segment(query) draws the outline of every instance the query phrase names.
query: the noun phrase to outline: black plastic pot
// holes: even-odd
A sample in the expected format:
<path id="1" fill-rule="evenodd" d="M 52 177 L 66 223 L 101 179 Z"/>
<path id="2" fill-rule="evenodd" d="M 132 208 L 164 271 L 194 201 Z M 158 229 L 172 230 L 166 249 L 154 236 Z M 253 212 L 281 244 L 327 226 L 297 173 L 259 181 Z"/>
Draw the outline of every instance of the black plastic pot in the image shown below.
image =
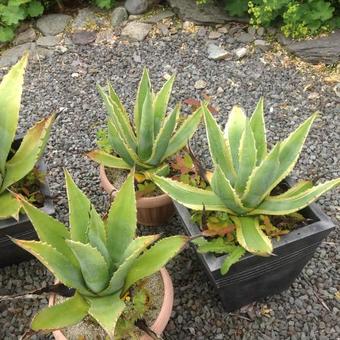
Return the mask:
<path id="1" fill-rule="evenodd" d="M 312 204 L 301 211 L 304 216 L 313 221 L 308 225 L 297 229 L 282 237 L 277 241 L 273 240 L 274 251 L 273 252 L 276 256 L 265 257 L 255 256 L 248 253 L 237 263 L 233 265 L 225 276 L 221 275 L 220 268 L 227 255 L 217 257 L 213 254 L 197 254 L 207 273 L 212 283 L 219 295 L 225 311 L 230 312 L 259 299 L 279 293 L 287 289 L 293 282 L 307 263 L 312 257 L 316 249 L 334 227 L 333 223 L 321 210 L 316 204 Z M 175 206 L 184 224 L 186 231 L 190 237 L 200 234 L 199 226 L 192 222 L 189 210 L 185 207 L 175 202 Z"/>
<path id="2" fill-rule="evenodd" d="M 26 215 L 20 214 L 18 222 L 14 218 L 9 218 L 4 220 L 0 220 L 0 267 L 2 267 L 14 264 L 33 258 L 31 254 L 14 244 L 8 236 L 19 239 L 30 240 L 38 239 L 35 230 Z M 50 194 L 47 182 L 42 183 L 40 189 L 45 198 L 43 207 L 41 209 L 50 215 L 54 215 L 55 211 L 53 203 L 50 197 Z M 46 165 L 40 160 L 37 165 L 39 170 L 44 173 L 46 173 Z M 22 139 L 19 138 L 14 141 L 14 148 L 18 148 Z"/>

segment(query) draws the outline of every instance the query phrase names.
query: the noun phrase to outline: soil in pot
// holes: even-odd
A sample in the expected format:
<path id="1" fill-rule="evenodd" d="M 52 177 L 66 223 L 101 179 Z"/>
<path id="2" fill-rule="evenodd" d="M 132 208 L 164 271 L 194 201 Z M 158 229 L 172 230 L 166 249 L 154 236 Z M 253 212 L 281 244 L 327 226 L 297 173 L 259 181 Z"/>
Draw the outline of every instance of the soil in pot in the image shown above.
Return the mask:
<path id="1" fill-rule="evenodd" d="M 139 318 L 140 313 L 143 309 L 143 318 L 149 327 L 155 321 L 161 310 L 164 296 L 164 287 L 161 274 L 159 272 L 141 281 L 131 290 L 131 295 L 125 296 L 125 301 L 128 306 L 117 323 L 115 337 L 120 340 L 139 339 L 146 334 L 136 327 L 130 320 L 135 320 Z M 102 339 L 106 339 L 106 332 L 99 326 L 95 320 L 88 316 L 80 323 L 62 330 L 65 337 L 69 340 L 77 340 L 81 339 L 85 340 Z M 58 296 L 56 298 L 57 303 L 62 302 L 65 298 Z M 142 301 L 146 301 L 146 307 L 142 306 Z"/>
<path id="2" fill-rule="evenodd" d="M 142 183 L 135 183 L 136 194 L 137 200 L 138 198 L 147 197 L 154 197 L 162 195 L 163 193 L 157 186 L 150 181 L 145 181 Z M 118 191 L 126 179 L 129 173 L 127 170 L 119 170 L 112 168 L 105 168 L 105 171 L 108 179 L 117 190 Z"/>
<path id="3" fill-rule="evenodd" d="M 191 220 L 198 225 L 203 235 L 208 237 L 219 236 L 228 236 L 228 240 L 233 240 L 231 236 L 235 229 L 227 214 L 222 212 L 218 212 L 210 211 L 206 212 L 190 210 Z M 309 224 L 311 220 L 299 213 L 293 213 L 289 215 L 277 216 L 261 216 L 261 223 L 264 227 L 263 230 L 266 235 L 270 237 L 278 237 L 286 234 L 291 231 L 305 226 Z"/>
<path id="4" fill-rule="evenodd" d="M 38 208 L 40 208 L 43 206 L 45 198 L 41 190 L 41 184 L 45 182 L 45 173 L 39 170 L 36 165 L 33 170 L 22 179 L 17 182 L 10 187 L 10 190 L 15 193 L 22 195 L 28 201 Z"/>
<path id="5" fill-rule="evenodd" d="M 118 192 L 126 179 L 129 173 L 129 171 L 127 170 L 121 170 L 113 168 L 107 168 L 106 166 L 105 171 L 106 175 L 108 179 L 116 189 Z"/>

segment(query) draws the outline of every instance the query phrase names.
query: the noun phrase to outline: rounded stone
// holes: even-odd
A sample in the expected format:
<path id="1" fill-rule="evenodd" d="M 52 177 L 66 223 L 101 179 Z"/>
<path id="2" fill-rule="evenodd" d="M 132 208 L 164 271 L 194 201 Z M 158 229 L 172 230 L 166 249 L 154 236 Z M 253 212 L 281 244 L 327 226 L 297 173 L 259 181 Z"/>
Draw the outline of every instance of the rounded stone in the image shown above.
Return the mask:
<path id="1" fill-rule="evenodd" d="M 152 27 L 152 25 L 144 23 L 138 22 L 131 22 L 126 25 L 122 31 L 122 36 L 125 36 L 133 40 L 142 41 L 145 39 Z"/>
<path id="2" fill-rule="evenodd" d="M 151 0 L 127 0 L 125 3 L 125 7 L 127 11 L 131 14 L 136 15 L 145 13 L 148 10 L 155 4 L 159 1 Z"/>
<path id="3" fill-rule="evenodd" d="M 128 19 L 128 14 L 125 8 L 123 7 L 118 7 L 113 10 L 111 18 L 111 23 L 112 27 L 114 27 L 118 26 L 122 23 Z"/>
<path id="4" fill-rule="evenodd" d="M 28 29 L 22 32 L 17 35 L 13 42 L 13 45 L 20 45 L 26 43 L 33 42 L 36 40 L 37 36 L 37 35 L 34 29 L 32 28 L 28 28 Z"/>
<path id="5" fill-rule="evenodd" d="M 44 34 L 45 35 L 51 35 L 53 36 L 63 32 L 68 23 L 71 21 L 72 17 L 68 15 L 62 14 L 50 14 L 42 17 L 38 19 L 36 25 L 40 32 Z"/>

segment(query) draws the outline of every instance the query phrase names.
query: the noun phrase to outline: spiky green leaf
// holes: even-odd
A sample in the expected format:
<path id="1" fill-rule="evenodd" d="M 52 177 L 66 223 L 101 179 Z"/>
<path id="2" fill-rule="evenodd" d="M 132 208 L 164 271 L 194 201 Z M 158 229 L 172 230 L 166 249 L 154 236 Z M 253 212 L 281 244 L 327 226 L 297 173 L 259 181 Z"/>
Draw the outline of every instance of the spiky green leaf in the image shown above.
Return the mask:
<path id="1" fill-rule="evenodd" d="M 152 94 L 149 90 L 146 94 L 142 109 L 142 114 L 140 120 L 140 127 L 138 135 L 138 155 L 141 160 L 146 161 L 151 155 L 154 142 L 154 111 Z"/>
<path id="2" fill-rule="evenodd" d="M 139 85 L 136 98 L 136 103 L 134 109 L 134 118 L 135 128 L 137 136 L 139 135 L 140 126 L 142 114 L 143 107 L 147 94 L 150 94 L 151 90 L 151 84 L 148 72 L 146 68 L 143 70 L 143 74 L 140 82 Z"/>
<path id="3" fill-rule="evenodd" d="M 110 83 L 108 83 L 109 95 L 111 101 L 115 102 L 117 106 L 118 106 L 121 111 L 125 113 L 128 120 L 129 122 L 129 119 L 126 112 L 124 105 L 123 105 L 114 89 Z"/>
<path id="4" fill-rule="evenodd" d="M 163 163 L 163 164 L 155 168 L 148 169 L 144 174 L 147 176 L 147 173 L 150 173 L 155 174 L 161 176 L 168 176 L 170 172 L 170 168 L 169 164 L 165 163 Z"/>
<path id="5" fill-rule="evenodd" d="M 228 142 L 224 138 L 223 134 L 216 121 L 207 107 L 203 105 L 204 116 L 210 154 L 215 165 L 219 165 L 222 171 L 227 177 L 231 184 L 233 185 L 235 181 L 236 174 L 233 163 L 231 151 Z"/>
<path id="6" fill-rule="evenodd" d="M 229 216 L 235 224 L 236 228 L 237 241 L 238 241 L 240 245 L 248 251 L 257 255 L 264 256 L 271 255 L 273 247 L 270 240 L 264 233 L 261 229 L 259 223 L 258 217 L 245 217 Z"/>
<path id="7" fill-rule="evenodd" d="M 122 158 L 114 156 L 104 151 L 99 150 L 95 150 L 88 153 L 87 154 L 88 157 L 98 163 L 106 167 L 118 168 L 119 169 L 131 169 L 131 166 L 122 159 Z"/>
<path id="8" fill-rule="evenodd" d="M 275 173 L 275 177 L 268 177 L 266 180 L 266 184 L 262 186 L 262 191 L 261 195 L 259 195 L 257 200 L 251 202 L 251 207 L 255 207 L 262 202 L 265 197 L 269 195 L 272 190 L 291 172 L 295 165 L 297 161 L 302 148 L 309 131 L 314 120 L 315 120 L 318 115 L 314 114 L 303 123 L 286 139 L 282 142 L 280 148 L 278 161 L 279 165 Z M 249 183 L 249 193 L 253 190 L 252 185 L 255 183 Z M 258 171 L 257 176 L 266 177 Z M 252 180 L 256 181 L 255 176 Z M 262 163 L 259 168 L 261 169 Z"/>
<path id="9" fill-rule="evenodd" d="M 173 85 L 175 78 L 174 74 L 173 76 L 169 78 L 162 88 L 157 94 L 155 98 L 154 105 L 154 131 L 155 135 L 157 135 L 161 127 L 162 122 L 164 117 L 165 116 L 169 101 Z"/>
<path id="10" fill-rule="evenodd" d="M 115 153 L 121 157 L 124 161 L 124 162 L 128 164 L 132 167 L 136 161 L 137 157 L 136 153 L 131 149 L 130 149 L 128 145 L 120 134 L 118 129 L 118 125 L 113 121 L 109 119 L 108 122 L 108 140 L 113 149 Z"/>
<path id="11" fill-rule="evenodd" d="M 55 119 L 55 114 L 42 120 L 34 125 L 26 134 L 23 139 L 19 148 L 11 159 L 5 164 L 5 176 L 3 180 L 2 186 L 0 189 L 0 193 L 10 186 L 18 181 L 28 174 L 32 170 L 44 151 L 46 144 L 48 140 L 52 124 Z"/>
<path id="12" fill-rule="evenodd" d="M 200 189 L 177 181 L 155 175 L 150 175 L 155 184 L 160 187 L 162 191 L 168 194 L 171 198 L 189 208 L 195 210 L 201 210 L 204 208 L 211 211 L 223 211 L 232 212 L 225 205 L 219 197 L 212 191 Z"/>
<path id="13" fill-rule="evenodd" d="M 241 215 L 247 211 L 243 205 L 238 195 L 231 185 L 229 181 L 223 173 L 219 165 L 217 165 L 211 180 L 211 187 L 215 194 L 219 197 L 226 207 L 232 211 L 237 214 L 241 214 Z"/>
<path id="14" fill-rule="evenodd" d="M 26 214 L 32 223 L 40 241 L 44 242 L 50 245 L 58 251 L 65 256 L 71 261 L 73 265 L 79 267 L 78 261 L 77 261 L 72 252 L 66 244 L 65 240 L 70 238 L 70 233 L 64 224 L 55 219 L 40 209 L 37 208 L 31 204 L 24 200 L 19 198 L 21 203 Z"/>
<path id="15" fill-rule="evenodd" d="M 33 319 L 31 324 L 31 328 L 35 331 L 57 330 L 63 328 L 72 326 L 77 324 L 85 318 L 89 309 L 89 305 L 86 301 L 80 294 L 76 293 L 74 296 L 60 303 L 54 305 L 50 307 L 47 307 L 37 313 Z"/>
<path id="16" fill-rule="evenodd" d="M 152 153 L 150 157 L 146 162 L 151 165 L 156 166 L 160 163 L 166 151 L 170 141 L 172 135 L 176 125 L 177 120 L 180 110 L 180 105 L 177 105 L 170 115 L 166 118 L 164 124 L 158 134 L 154 143 Z"/>
<path id="17" fill-rule="evenodd" d="M 88 229 L 88 233 L 94 235 L 96 235 L 96 238 L 98 238 L 105 244 L 107 240 L 107 238 L 105 226 L 103 221 L 93 205 L 91 205 L 90 216 L 90 221 Z"/>
<path id="18" fill-rule="evenodd" d="M 243 194 L 250 175 L 253 171 L 256 165 L 257 157 L 257 153 L 254 136 L 252 130 L 250 126 L 249 121 L 246 121 L 244 131 L 242 135 L 240 143 L 238 167 L 238 172 L 235 184 L 235 188 L 238 193 Z"/>
<path id="19" fill-rule="evenodd" d="M 90 218 L 89 213 L 91 205 L 90 201 L 82 191 L 78 187 L 73 180 L 71 176 L 67 170 L 65 170 L 66 188 L 68 200 L 69 214 L 69 219 L 71 238 L 74 241 L 78 241 L 84 243 L 88 243 L 87 230 Z"/>
<path id="20" fill-rule="evenodd" d="M 166 160 L 169 157 L 175 154 L 185 146 L 190 138 L 192 137 L 196 130 L 199 123 L 200 123 L 202 112 L 202 108 L 200 107 L 190 116 L 184 121 L 170 140 L 169 144 L 163 157 L 162 161 Z"/>
<path id="21" fill-rule="evenodd" d="M 228 139 L 234 167 L 235 171 L 237 171 L 239 167 L 238 165 L 239 161 L 239 153 L 241 137 L 245 129 L 246 125 L 247 118 L 242 108 L 238 106 L 234 106 L 232 109 L 228 119 L 228 121 L 225 127 L 224 137 Z"/>
<path id="22" fill-rule="evenodd" d="M 0 157 L 0 172 L 4 177 L 5 173 L 5 164 L 14 139 L 18 123 L 23 83 L 24 79 L 24 74 L 28 59 L 28 54 L 25 54 L 18 63 L 13 66 L 7 74 L 3 78 L 0 84 Z"/>
<path id="23" fill-rule="evenodd" d="M 310 181 L 306 181 L 308 180 L 304 181 L 301 181 L 297 183 L 288 190 L 281 194 L 273 196 L 270 196 L 271 199 L 278 199 L 290 197 L 295 196 L 301 193 L 306 192 L 304 191 L 313 187 L 313 183 Z"/>
<path id="24" fill-rule="evenodd" d="M 124 254 L 122 262 L 117 269 L 113 274 L 110 280 L 108 287 L 102 292 L 99 294 L 104 296 L 107 295 L 112 294 L 122 289 L 126 278 L 129 271 L 134 264 L 138 256 L 150 245 L 156 241 L 159 235 L 152 235 L 148 237 L 138 238 L 132 241 L 127 249 Z M 127 253 L 129 256 L 127 257 Z"/>
<path id="25" fill-rule="evenodd" d="M 11 193 L 7 192 L 3 192 L 0 196 L 0 220 L 2 219 L 6 219 L 12 217 L 17 220 L 18 220 L 19 216 L 19 212 L 21 207 L 19 202 Z"/>
<path id="26" fill-rule="evenodd" d="M 98 250 L 90 245 L 70 240 L 66 240 L 66 242 L 78 260 L 83 277 L 88 288 L 95 293 L 99 293 L 107 286 L 109 279 L 109 268 L 104 258 Z"/>
<path id="27" fill-rule="evenodd" d="M 65 256 L 50 245 L 46 243 L 35 241 L 18 240 L 12 239 L 16 244 L 29 252 L 33 255 L 45 266 L 50 270 L 57 279 L 67 286 L 78 290 L 82 294 L 91 296 L 92 294 L 86 287 L 82 274 L 79 267 L 73 265 L 70 259 Z"/>
<path id="28" fill-rule="evenodd" d="M 312 188 L 307 189 L 303 192 L 299 191 L 294 195 L 278 198 L 275 196 L 272 197 L 270 196 L 262 203 L 255 209 L 248 214 L 252 215 L 262 214 L 269 215 L 284 215 L 292 213 L 300 210 L 307 206 L 313 202 L 317 199 L 323 194 L 331 189 L 340 185 L 340 178 L 338 178 L 318 185 Z"/>
<path id="29" fill-rule="evenodd" d="M 116 127 L 118 128 L 119 127 L 120 134 L 124 139 L 129 147 L 130 148 L 134 151 L 136 151 L 136 146 L 137 140 L 133 130 L 132 129 L 131 125 L 126 113 L 121 111 L 116 104 L 112 102 L 113 103 L 114 111 L 113 111 L 117 118 L 116 119 L 118 123 L 116 123 Z"/>
<path id="30" fill-rule="evenodd" d="M 146 247 L 155 242 L 160 236 L 160 234 L 154 234 L 156 235 L 143 236 L 135 238 L 129 245 L 125 251 L 122 257 L 122 261 L 123 260 L 127 258 L 131 255 L 138 249 L 139 249 L 144 246 Z"/>
<path id="31" fill-rule="evenodd" d="M 94 206 L 91 206 L 90 218 L 88 228 L 88 235 L 89 243 L 99 251 L 104 258 L 106 262 L 109 267 L 111 266 L 111 258 L 109 253 L 107 249 L 107 243 L 106 245 L 107 240 L 106 229 L 103 221 L 100 216 L 95 209 Z"/>
<path id="32" fill-rule="evenodd" d="M 266 134 L 264 116 L 264 101 L 263 97 L 261 97 L 250 119 L 250 125 L 253 132 L 254 137 L 256 145 L 257 153 L 257 164 L 258 166 L 267 155 L 267 147 Z"/>
<path id="33" fill-rule="evenodd" d="M 272 187 L 269 192 L 287 176 L 291 172 L 295 165 L 301 152 L 307 136 L 314 121 L 317 117 L 317 114 L 315 113 L 301 124 L 298 128 L 287 137 L 281 144 L 279 162 L 280 162 L 280 166 L 278 170 L 277 177 L 276 181 L 273 183 Z"/>
<path id="34" fill-rule="evenodd" d="M 107 243 L 113 263 L 119 263 L 124 252 L 135 237 L 136 226 L 137 222 L 136 217 L 136 200 L 134 188 L 134 172 L 132 171 L 129 175 L 116 196 L 114 201 L 111 206 L 106 222 L 107 234 Z"/>
<path id="35" fill-rule="evenodd" d="M 120 136 L 123 140 L 132 150 L 136 150 L 136 137 L 131 127 L 129 119 L 125 110 L 120 102 L 118 97 L 115 93 L 110 84 L 109 86 L 109 92 L 110 96 L 105 93 L 103 89 L 99 86 L 97 87 L 100 94 L 103 100 L 110 118 L 112 119 L 117 130 Z"/>
<path id="36" fill-rule="evenodd" d="M 258 167 L 254 169 L 248 180 L 244 193 L 241 199 L 245 207 L 251 208 L 255 207 L 264 200 L 267 194 L 268 189 L 271 185 L 276 179 L 278 170 L 280 165 L 279 161 L 280 149 L 280 143 L 275 145 L 275 146 Z"/>
<path id="37" fill-rule="evenodd" d="M 120 294 L 119 293 L 103 297 L 87 298 L 87 302 L 89 303 L 90 307 L 88 312 L 99 324 L 109 335 L 110 339 L 114 339 L 114 334 L 117 321 L 121 315 L 125 308 L 125 304 L 120 298 Z"/>
<path id="38" fill-rule="evenodd" d="M 131 122 L 128 114 L 124 106 L 110 83 L 108 84 L 110 100 L 115 103 L 122 115 L 121 119 L 124 121 L 121 124 L 125 126 L 126 134 L 127 132 L 130 136 L 130 141 L 133 142 L 130 146 L 135 150 L 136 146 L 136 135 Z M 135 147 L 132 146 L 135 145 Z"/>
<path id="39" fill-rule="evenodd" d="M 135 260 L 126 278 L 126 279 L 123 291 L 124 292 L 128 289 L 134 284 L 138 281 L 153 274 L 158 271 L 171 259 L 179 252 L 180 252 L 189 239 L 184 236 L 172 236 L 161 240 L 154 244 L 151 248 L 147 250 Z"/>

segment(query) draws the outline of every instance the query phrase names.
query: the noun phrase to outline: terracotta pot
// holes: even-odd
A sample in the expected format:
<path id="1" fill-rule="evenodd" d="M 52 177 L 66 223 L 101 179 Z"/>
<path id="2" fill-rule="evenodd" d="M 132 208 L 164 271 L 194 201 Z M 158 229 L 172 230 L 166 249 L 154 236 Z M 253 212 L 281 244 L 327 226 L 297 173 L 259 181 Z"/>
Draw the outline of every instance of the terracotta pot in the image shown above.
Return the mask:
<path id="1" fill-rule="evenodd" d="M 162 268 L 160 271 L 164 287 L 164 294 L 162 306 L 159 314 L 157 318 L 150 328 L 158 335 L 160 336 L 163 332 L 167 325 L 171 316 L 173 306 L 174 296 L 174 291 L 172 281 L 170 276 L 166 269 Z M 53 332 L 54 339 L 59 340 L 68 340 L 60 330 L 57 330 Z M 51 294 L 49 300 L 49 307 L 55 304 L 56 294 Z M 153 340 L 149 335 L 143 335 L 139 340 Z"/>
<path id="2" fill-rule="evenodd" d="M 148 226 L 159 226 L 167 222 L 175 213 L 175 209 L 172 200 L 167 194 L 163 194 L 158 196 L 152 197 L 143 197 L 137 199 L 137 219 L 138 223 Z M 112 184 L 107 177 L 104 166 L 100 166 L 100 179 L 101 185 L 106 192 L 114 197 L 117 191 L 117 190 Z"/>

